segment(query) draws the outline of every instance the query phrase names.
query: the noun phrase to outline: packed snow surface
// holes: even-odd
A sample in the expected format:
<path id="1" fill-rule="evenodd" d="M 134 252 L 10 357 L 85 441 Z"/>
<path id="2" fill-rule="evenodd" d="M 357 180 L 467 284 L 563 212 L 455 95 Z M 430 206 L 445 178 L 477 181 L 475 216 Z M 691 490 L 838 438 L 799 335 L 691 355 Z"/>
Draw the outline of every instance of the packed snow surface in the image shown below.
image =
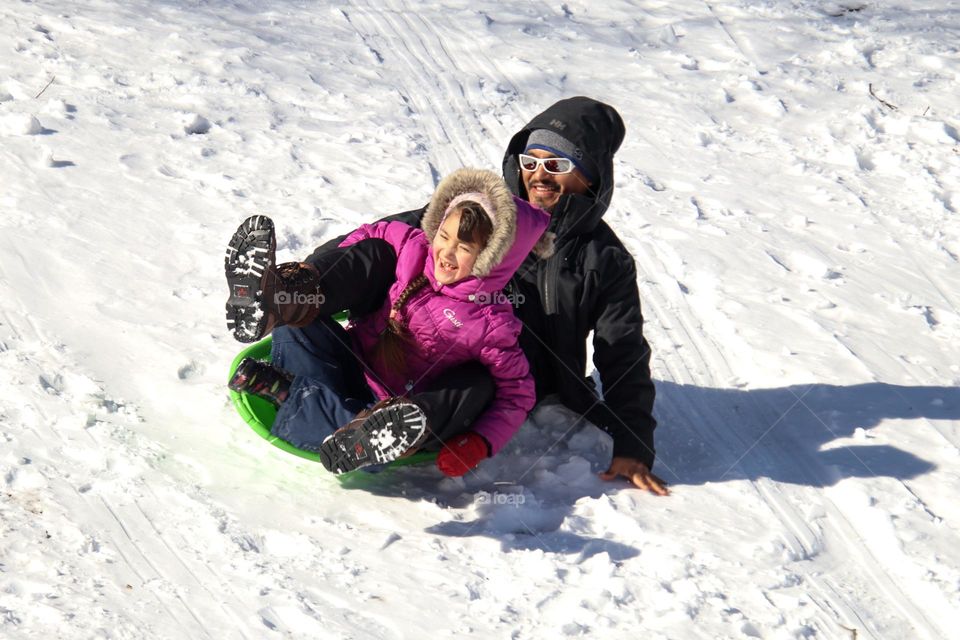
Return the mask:
<path id="1" fill-rule="evenodd" d="M 411 2 L 3 0 L 0 17 L 0 638 L 561 638 L 952 638 L 960 624 L 960 102 L 960 7 L 955 0 L 633 0 L 499 3 L 492 0 Z M 597 478 L 611 456 L 609 438 L 554 405 L 538 409 L 507 449 L 462 480 L 446 479 L 432 466 L 397 470 L 341 484 L 319 466 L 270 446 L 245 425 L 230 406 L 224 377 L 239 346 L 224 327 L 223 248 L 247 215 L 268 213 L 277 223 L 280 260 L 302 258 L 318 244 L 379 216 L 423 205 L 440 177 L 462 165 L 497 169 L 509 135 L 551 102 L 585 94 L 617 106 L 629 130 L 616 162 L 617 190 L 606 218 L 635 256 L 658 393 L 657 470 L 673 487 L 666 499 Z"/>

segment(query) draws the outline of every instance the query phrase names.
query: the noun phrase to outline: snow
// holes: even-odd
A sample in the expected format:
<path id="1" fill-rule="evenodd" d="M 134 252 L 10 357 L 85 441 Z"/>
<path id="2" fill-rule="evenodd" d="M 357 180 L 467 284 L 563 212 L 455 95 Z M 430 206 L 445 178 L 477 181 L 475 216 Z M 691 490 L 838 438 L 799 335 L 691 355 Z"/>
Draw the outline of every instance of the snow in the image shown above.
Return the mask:
<path id="1" fill-rule="evenodd" d="M 948 638 L 960 622 L 960 314 L 960 122 L 957 111 L 960 17 L 953 0 L 844 2 L 708 0 L 515 3 L 397 0 L 349 3 L 36 0 L 0 3 L 0 636 L 4 638 L 507 638 Z M 338 482 L 318 466 L 268 446 L 234 415 L 224 385 L 228 364 L 239 348 L 223 325 L 222 249 L 239 222 L 257 212 L 275 218 L 280 259 L 300 258 L 318 244 L 375 217 L 422 205 L 439 177 L 463 165 L 497 168 L 508 137 L 532 115 L 559 98 L 581 93 L 616 105 L 629 129 L 616 163 L 617 190 L 607 219 L 635 255 L 658 394 L 657 472 L 673 485 L 665 499 L 598 479 L 611 452 L 608 438 L 555 405 L 538 409 L 507 449 L 464 479 L 445 479 L 429 465 Z"/>

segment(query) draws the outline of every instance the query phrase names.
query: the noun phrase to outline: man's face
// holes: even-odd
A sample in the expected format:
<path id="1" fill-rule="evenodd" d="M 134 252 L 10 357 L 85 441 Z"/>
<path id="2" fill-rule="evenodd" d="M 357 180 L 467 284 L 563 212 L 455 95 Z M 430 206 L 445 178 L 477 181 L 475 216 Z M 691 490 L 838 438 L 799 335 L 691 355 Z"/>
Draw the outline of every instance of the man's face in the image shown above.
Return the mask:
<path id="1" fill-rule="evenodd" d="M 587 192 L 591 184 L 579 169 L 574 168 L 572 172 L 565 174 L 551 174 L 547 172 L 541 163 L 532 173 L 521 169 L 521 175 L 527 194 L 527 198 L 529 202 L 551 213 L 561 196 L 568 193 L 583 194 Z M 538 158 L 544 158 L 557 157 L 553 153 L 538 149 L 531 149 L 525 153 Z"/>

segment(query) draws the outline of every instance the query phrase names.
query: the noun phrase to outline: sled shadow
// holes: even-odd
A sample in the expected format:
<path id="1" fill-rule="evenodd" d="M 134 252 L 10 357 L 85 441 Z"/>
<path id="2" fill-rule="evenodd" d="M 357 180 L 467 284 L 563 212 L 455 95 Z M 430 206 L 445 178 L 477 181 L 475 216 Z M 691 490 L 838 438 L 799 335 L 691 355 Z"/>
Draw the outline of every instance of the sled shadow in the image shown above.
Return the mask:
<path id="1" fill-rule="evenodd" d="M 911 479 L 936 469 L 933 463 L 886 442 L 886 436 L 873 433 L 874 428 L 885 422 L 885 431 L 923 430 L 931 434 L 938 426 L 916 420 L 960 420 L 960 387 L 913 387 L 879 383 L 869 383 L 847 386 L 815 384 L 766 389 L 715 389 L 659 381 L 657 403 L 659 426 L 657 431 L 658 473 L 671 483 L 689 485 L 765 477 L 775 481 L 817 487 L 830 486 L 843 479 L 881 477 Z M 897 441 L 910 442 L 910 435 Z"/>
<path id="2" fill-rule="evenodd" d="M 592 528 L 589 523 L 578 521 L 573 508 L 581 497 L 598 498 L 615 487 L 596 478 L 596 464 L 584 457 L 585 452 L 574 453 L 563 444 L 563 431 L 569 430 L 570 423 L 550 426 L 548 439 L 559 444 L 546 452 L 544 433 L 528 420 L 509 448 L 460 479 L 445 479 L 432 464 L 395 468 L 376 474 L 353 474 L 340 483 L 344 489 L 362 491 L 385 497 L 436 503 L 449 518 L 425 528 L 426 533 L 449 537 L 488 537 L 498 541 L 503 552 L 518 550 L 540 550 L 545 553 L 576 556 L 578 563 L 600 553 L 607 553 L 611 561 L 618 562 L 640 555 L 636 548 L 610 539 L 588 535 Z M 591 457 L 602 457 L 607 443 L 592 435 Z M 570 470 L 566 480 L 553 472 L 566 468 Z"/>
<path id="3" fill-rule="evenodd" d="M 443 523 L 427 528 L 425 532 L 452 537 L 487 536 L 501 541 L 501 552 L 538 550 L 549 554 L 577 556 L 576 562 L 581 562 L 600 553 L 607 553 L 612 562 L 621 562 L 639 555 L 639 550 L 629 545 L 605 538 L 590 537 L 566 531 L 540 531 L 519 520 L 519 527 L 511 531 L 491 530 L 488 523 L 480 519 L 473 523 Z"/>

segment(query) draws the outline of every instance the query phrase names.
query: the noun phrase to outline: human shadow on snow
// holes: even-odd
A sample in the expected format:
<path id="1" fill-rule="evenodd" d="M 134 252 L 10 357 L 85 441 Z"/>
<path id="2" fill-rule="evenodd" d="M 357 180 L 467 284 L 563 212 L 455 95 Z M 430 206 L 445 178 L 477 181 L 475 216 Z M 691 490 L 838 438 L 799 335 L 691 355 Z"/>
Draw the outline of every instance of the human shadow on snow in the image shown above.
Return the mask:
<path id="1" fill-rule="evenodd" d="M 775 481 L 817 487 L 830 486 L 845 478 L 889 477 L 908 480 L 933 470 L 936 465 L 887 441 L 888 434 L 895 430 L 897 443 L 922 442 L 906 430 L 918 431 L 917 422 L 888 423 L 883 434 L 871 433 L 878 425 L 889 421 L 932 420 L 960 420 L 960 387 L 906 386 L 875 382 L 847 386 L 815 384 L 763 389 L 718 389 L 658 382 L 657 412 L 661 426 L 657 432 L 658 461 L 657 472 L 674 484 L 688 485 L 765 477 Z"/>
<path id="2" fill-rule="evenodd" d="M 830 486 L 845 478 L 891 477 L 908 480 L 933 470 L 936 465 L 885 441 L 885 436 L 870 432 L 882 422 L 897 420 L 960 420 L 960 387 L 913 387 L 874 383 L 847 386 L 816 384 L 764 389 L 715 389 L 662 381 L 657 383 L 657 473 L 675 487 L 764 478 L 780 482 L 817 487 Z M 638 518 L 634 509 L 619 513 L 615 499 L 577 504 L 581 498 L 601 498 L 629 490 L 640 500 L 656 499 L 621 482 L 605 483 L 595 475 L 604 469 L 612 453 L 609 437 L 557 404 L 539 407 L 504 451 L 461 480 L 444 479 L 432 465 L 392 470 L 376 475 L 359 474 L 343 482 L 344 488 L 361 490 L 379 495 L 438 503 L 451 518 L 427 528 L 428 533 L 457 537 L 481 535 L 499 539 L 503 550 L 538 549 L 548 552 L 579 555 L 581 560 L 605 551 L 615 563 L 639 555 L 638 549 L 607 538 L 595 519 Z M 923 442 L 899 431 L 917 428 L 917 422 L 885 425 L 898 431 L 897 442 Z"/>

